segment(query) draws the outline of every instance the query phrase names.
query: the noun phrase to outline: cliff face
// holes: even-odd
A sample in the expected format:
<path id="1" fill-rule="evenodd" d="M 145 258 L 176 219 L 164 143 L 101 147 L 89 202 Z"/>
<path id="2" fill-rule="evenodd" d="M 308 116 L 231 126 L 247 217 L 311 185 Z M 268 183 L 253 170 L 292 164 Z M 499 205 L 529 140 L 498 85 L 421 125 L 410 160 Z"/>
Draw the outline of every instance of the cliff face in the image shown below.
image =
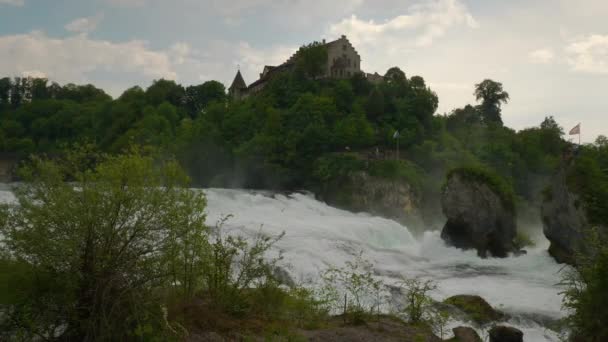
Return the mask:
<path id="1" fill-rule="evenodd" d="M 516 234 L 515 214 L 511 208 L 506 207 L 504 202 L 499 195 L 487 184 L 482 181 L 467 179 L 456 172 L 449 177 L 443 191 L 441 199 L 442 208 L 447 220 L 441 235 L 448 244 L 463 249 L 476 249 L 479 256 L 506 257 L 510 251 L 514 253 L 517 249 L 513 242 Z"/>
<path id="2" fill-rule="evenodd" d="M 400 180 L 392 180 L 371 176 L 367 172 L 360 171 L 351 174 L 338 182 L 334 182 L 320 193 L 320 197 L 329 204 L 353 211 L 362 211 L 392 219 L 404 224 L 418 226 L 421 222 L 419 210 L 420 199 L 410 184 Z"/>
<path id="3" fill-rule="evenodd" d="M 585 242 L 585 235 L 592 229 L 586 214 L 584 203 L 578 194 L 572 191 L 568 185 L 568 166 L 562 165 L 557 173 L 553 178 L 550 185 L 544 192 L 544 199 L 542 204 L 541 213 L 543 224 L 543 231 L 545 235 L 551 242 L 549 252 L 558 262 L 563 263 L 574 264 L 576 253 L 586 253 Z M 606 231 L 606 227 L 599 227 L 601 231 Z"/>

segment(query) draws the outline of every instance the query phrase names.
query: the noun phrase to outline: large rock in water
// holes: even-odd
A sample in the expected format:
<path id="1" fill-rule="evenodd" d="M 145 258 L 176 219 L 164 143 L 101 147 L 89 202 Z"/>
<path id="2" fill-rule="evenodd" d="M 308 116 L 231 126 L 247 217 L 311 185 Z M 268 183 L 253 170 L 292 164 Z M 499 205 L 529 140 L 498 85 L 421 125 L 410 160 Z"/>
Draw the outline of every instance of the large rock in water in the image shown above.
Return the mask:
<path id="1" fill-rule="evenodd" d="M 490 255 L 496 257 L 506 257 L 508 253 L 517 251 L 514 241 L 516 234 L 515 211 L 513 207 L 512 199 L 505 198 L 508 194 L 499 192 L 497 176 L 486 176 L 485 171 L 464 169 L 458 169 L 450 172 L 441 197 L 442 210 L 447 218 L 447 222 L 442 230 L 441 237 L 449 244 L 462 249 L 476 249 L 479 256 L 484 257 Z"/>
<path id="2" fill-rule="evenodd" d="M 494 326 L 489 332 L 490 342 L 523 342 L 523 332 L 513 327 L 503 326 Z"/>
<path id="3" fill-rule="evenodd" d="M 585 234 L 592 228 L 585 211 L 585 206 L 583 200 L 570 188 L 568 180 L 568 173 L 571 166 L 568 166 L 564 163 L 553 178 L 548 188 L 544 191 L 541 212 L 543 224 L 543 230 L 544 234 L 551 243 L 549 248 L 549 252 L 559 263 L 567 263 L 572 265 L 576 263 L 575 256 L 579 253 L 584 253 L 589 251 L 586 245 Z M 608 236 L 608 231 L 607 227 L 597 226 L 598 232 Z"/>
<path id="4" fill-rule="evenodd" d="M 460 326 L 458 327 L 452 329 L 452 330 L 454 334 L 454 338 L 448 341 L 463 342 L 482 342 L 482 340 L 475 330 L 470 327 L 464 327 Z"/>
<path id="5" fill-rule="evenodd" d="M 476 323 L 482 325 L 488 324 L 488 323 L 504 319 L 505 315 L 501 312 L 495 309 L 481 297 L 476 295 L 455 295 L 444 300 L 444 303 L 454 306 L 467 315 L 472 320 Z"/>

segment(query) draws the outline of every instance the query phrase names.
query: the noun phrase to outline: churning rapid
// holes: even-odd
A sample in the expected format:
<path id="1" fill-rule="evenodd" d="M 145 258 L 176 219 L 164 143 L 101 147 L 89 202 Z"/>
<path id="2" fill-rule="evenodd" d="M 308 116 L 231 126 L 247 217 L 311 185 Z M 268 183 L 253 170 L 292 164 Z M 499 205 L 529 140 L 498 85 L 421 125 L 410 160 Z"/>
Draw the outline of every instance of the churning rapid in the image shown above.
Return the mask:
<path id="1" fill-rule="evenodd" d="M 523 331 L 525 341 L 558 341 L 557 333 L 545 328 L 547 323 L 562 317 L 560 289 L 557 285 L 560 279 L 560 267 L 547 253 L 548 241 L 544 241 L 528 251 L 527 255 L 502 259 L 479 259 L 474 251 L 463 251 L 445 246 L 438 232 L 427 232 L 420 238 L 414 237 L 407 228 L 391 220 L 360 213 L 354 213 L 334 208 L 316 200 L 311 195 L 295 193 L 289 195 L 226 189 L 205 189 L 208 201 L 207 223 L 214 226 L 224 215 L 233 214 L 223 228 L 248 235 L 259 233 L 278 235 L 285 231 L 285 235 L 276 245 L 284 254 L 285 267 L 295 281 L 304 283 L 318 280 L 320 270 L 326 269 L 329 265 L 341 266 L 362 250 L 365 258 L 374 264 L 376 274 L 389 284 L 401 276 L 434 279 L 439 286 L 433 297 L 439 301 L 456 294 L 476 294 L 482 296 L 493 306 L 511 315 L 508 323 Z M 8 191 L 0 191 L 0 202 L 14 201 L 14 196 Z M 451 322 L 452 327 L 460 323 Z"/>
<path id="2" fill-rule="evenodd" d="M 560 267 L 547 253 L 548 241 L 544 240 L 528 251 L 527 255 L 502 259 L 479 259 L 474 251 L 463 251 L 445 246 L 438 232 L 427 232 L 420 238 L 414 237 L 407 228 L 394 221 L 361 213 L 354 213 L 334 208 L 316 200 L 311 195 L 295 193 L 289 195 L 221 189 L 210 189 L 206 191 L 208 201 L 208 224 L 213 225 L 222 217 L 229 214 L 235 215 L 224 226 L 228 229 L 234 229 L 246 234 L 262 233 L 271 235 L 286 234 L 276 245 L 284 254 L 284 261 L 291 276 L 297 281 L 305 282 L 317 279 L 320 271 L 331 265 L 340 266 L 361 251 L 374 265 L 376 274 L 389 284 L 401 276 L 434 279 L 439 286 L 433 297 L 439 301 L 456 294 L 476 294 L 482 296 L 493 306 L 509 314 L 511 318 L 508 323 L 523 331 L 525 341 L 557 341 L 558 337 L 556 333 L 545 328 L 547 323 L 562 317 L 560 289 L 557 285 L 560 280 Z"/>

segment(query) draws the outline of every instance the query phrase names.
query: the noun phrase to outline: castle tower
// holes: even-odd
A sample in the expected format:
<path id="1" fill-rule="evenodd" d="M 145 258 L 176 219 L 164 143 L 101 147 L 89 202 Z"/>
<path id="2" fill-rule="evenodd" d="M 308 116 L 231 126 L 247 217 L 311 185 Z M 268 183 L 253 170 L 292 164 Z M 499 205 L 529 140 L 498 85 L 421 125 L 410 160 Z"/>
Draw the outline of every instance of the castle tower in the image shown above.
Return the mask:
<path id="1" fill-rule="evenodd" d="M 246 95 L 247 86 L 240 72 L 240 70 L 238 70 L 236 75 L 231 85 L 228 90 L 230 96 L 235 100 L 239 100 L 242 98 Z"/>

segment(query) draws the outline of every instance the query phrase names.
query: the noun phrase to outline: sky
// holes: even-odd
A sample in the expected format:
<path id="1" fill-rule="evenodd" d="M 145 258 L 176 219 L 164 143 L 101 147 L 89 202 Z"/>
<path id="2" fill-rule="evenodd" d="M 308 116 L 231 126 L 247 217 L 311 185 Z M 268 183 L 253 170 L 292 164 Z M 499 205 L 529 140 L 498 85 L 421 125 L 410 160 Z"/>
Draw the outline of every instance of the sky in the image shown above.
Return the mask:
<path id="1" fill-rule="evenodd" d="M 503 107 L 503 122 L 516 129 L 536 126 L 547 116 L 552 115 L 567 131 L 580 122 L 583 141 L 592 142 L 598 134 L 608 135 L 608 0 L 229 0 L 0 0 L 0 75 L 45 77 L 60 83 L 92 83 L 116 97 L 129 87 L 139 85 L 145 88 L 155 79 L 173 79 L 184 85 L 197 84 L 214 79 L 229 86 L 238 67 L 248 84 L 256 80 L 264 65 L 276 65 L 287 59 L 300 45 L 324 39 L 333 40 L 345 34 L 362 56 L 362 70 L 382 74 L 392 66 L 399 66 L 409 77 L 420 74 L 439 97 L 439 115 L 476 101 L 473 95 L 474 84 L 488 78 L 501 82 L 512 100 Z"/>

